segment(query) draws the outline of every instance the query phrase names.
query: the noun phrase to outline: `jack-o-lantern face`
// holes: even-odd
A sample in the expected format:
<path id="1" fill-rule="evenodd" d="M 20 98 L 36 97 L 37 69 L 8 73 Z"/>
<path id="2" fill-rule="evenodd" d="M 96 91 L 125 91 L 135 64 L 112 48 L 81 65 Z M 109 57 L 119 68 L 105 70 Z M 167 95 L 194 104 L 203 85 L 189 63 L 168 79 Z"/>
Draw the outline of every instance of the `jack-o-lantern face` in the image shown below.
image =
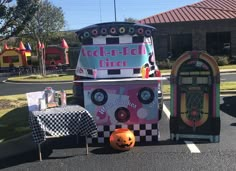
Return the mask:
<path id="1" fill-rule="evenodd" d="M 120 129 L 115 129 L 115 131 L 111 134 L 110 139 L 110 143 L 113 148 L 117 150 L 126 151 L 131 149 L 135 144 L 135 137 L 133 133 L 133 132 L 126 128 L 118 128 Z"/>

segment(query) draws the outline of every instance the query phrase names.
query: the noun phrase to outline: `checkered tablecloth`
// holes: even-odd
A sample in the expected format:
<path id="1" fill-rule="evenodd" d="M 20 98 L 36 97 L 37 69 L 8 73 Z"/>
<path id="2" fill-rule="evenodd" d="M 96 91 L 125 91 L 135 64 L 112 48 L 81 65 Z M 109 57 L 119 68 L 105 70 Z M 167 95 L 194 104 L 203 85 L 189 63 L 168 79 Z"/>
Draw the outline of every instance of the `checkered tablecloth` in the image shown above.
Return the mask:
<path id="1" fill-rule="evenodd" d="M 72 106 L 59 107 L 48 109 L 44 111 L 33 111 L 29 113 L 29 123 L 30 127 L 32 130 L 33 141 L 38 144 L 43 142 L 46 140 L 46 136 L 49 134 L 51 136 L 58 137 L 70 135 L 74 135 L 87 136 L 96 137 L 97 135 L 97 127 L 95 122 L 90 114 L 87 110 L 80 106 L 76 105 L 70 105 Z"/>

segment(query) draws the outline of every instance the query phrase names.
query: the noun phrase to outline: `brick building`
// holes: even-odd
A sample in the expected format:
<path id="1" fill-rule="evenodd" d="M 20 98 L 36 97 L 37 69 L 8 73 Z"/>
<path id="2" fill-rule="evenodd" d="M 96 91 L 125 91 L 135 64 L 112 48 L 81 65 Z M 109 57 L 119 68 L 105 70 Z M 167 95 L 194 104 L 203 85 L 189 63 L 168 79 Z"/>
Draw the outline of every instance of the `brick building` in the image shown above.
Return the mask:
<path id="1" fill-rule="evenodd" d="M 158 59 L 167 57 L 171 55 L 174 59 L 181 55 L 184 51 L 191 50 L 203 50 L 207 52 L 212 55 L 228 55 L 236 58 L 236 0 L 202 0 L 200 2 L 178 8 L 142 19 L 138 21 L 139 23 L 151 25 L 157 28 L 157 32 L 154 36 L 154 40 L 156 45 L 156 56 Z"/>

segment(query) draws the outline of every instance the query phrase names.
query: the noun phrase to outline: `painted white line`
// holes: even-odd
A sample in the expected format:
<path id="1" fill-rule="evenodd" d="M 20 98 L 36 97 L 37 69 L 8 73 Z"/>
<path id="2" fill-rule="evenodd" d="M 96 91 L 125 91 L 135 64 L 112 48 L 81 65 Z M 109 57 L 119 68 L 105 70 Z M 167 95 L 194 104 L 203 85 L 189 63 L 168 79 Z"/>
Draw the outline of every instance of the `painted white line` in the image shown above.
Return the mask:
<path id="1" fill-rule="evenodd" d="M 198 147 L 191 141 L 184 141 L 191 152 L 192 153 L 201 153 Z"/>
<path id="2" fill-rule="evenodd" d="M 170 112 L 164 103 L 163 104 L 163 110 L 166 115 L 169 120 L 170 118 Z"/>
<path id="3" fill-rule="evenodd" d="M 220 95 L 220 97 L 228 97 L 235 96 L 235 94 L 234 93 L 230 93 L 228 94 Z"/>
<path id="4" fill-rule="evenodd" d="M 191 141 L 184 141 L 189 149 L 191 153 L 201 153 L 198 147 Z M 169 120 L 170 118 L 170 112 L 164 103 L 163 104 L 163 110 L 166 115 Z"/>

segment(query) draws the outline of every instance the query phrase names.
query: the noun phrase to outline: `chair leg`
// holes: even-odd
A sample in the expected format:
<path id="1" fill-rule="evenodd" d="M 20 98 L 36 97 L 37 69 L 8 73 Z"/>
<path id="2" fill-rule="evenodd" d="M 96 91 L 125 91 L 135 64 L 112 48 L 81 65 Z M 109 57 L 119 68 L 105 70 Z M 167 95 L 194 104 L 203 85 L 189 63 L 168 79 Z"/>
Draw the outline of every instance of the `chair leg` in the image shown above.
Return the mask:
<path id="1" fill-rule="evenodd" d="M 42 161 L 41 146 L 41 144 L 38 144 L 38 148 L 39 156 L 39 160 Z"/>
<path id="2" fill-rule="evenodd" d="M 88 143 L 87 136 L 85 136 L 86 146 L 86 153 L 88 156 Z"/>

